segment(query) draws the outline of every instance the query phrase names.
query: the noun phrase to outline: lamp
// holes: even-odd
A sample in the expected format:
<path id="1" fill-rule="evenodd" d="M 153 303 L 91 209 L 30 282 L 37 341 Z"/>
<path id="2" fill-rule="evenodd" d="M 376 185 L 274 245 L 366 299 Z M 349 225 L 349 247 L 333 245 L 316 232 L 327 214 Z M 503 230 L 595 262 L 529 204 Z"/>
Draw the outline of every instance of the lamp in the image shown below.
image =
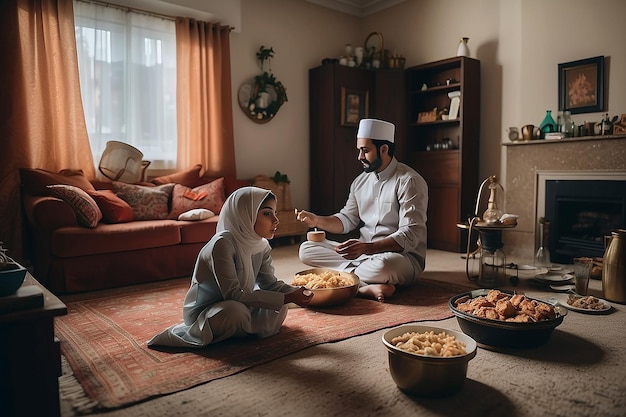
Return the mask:
<path id="1" fill-rule="evenodd" d="M 108 141 L 99 163 L 99 171 L 106 177 L 114 181 L 119 181 L 129 183 L 137 182 L 143 179 L 146 168 L 150 165 L 150 161 L 142 161 L 143 153 L 136 148 L 126 143 L 118 141 Z"/>

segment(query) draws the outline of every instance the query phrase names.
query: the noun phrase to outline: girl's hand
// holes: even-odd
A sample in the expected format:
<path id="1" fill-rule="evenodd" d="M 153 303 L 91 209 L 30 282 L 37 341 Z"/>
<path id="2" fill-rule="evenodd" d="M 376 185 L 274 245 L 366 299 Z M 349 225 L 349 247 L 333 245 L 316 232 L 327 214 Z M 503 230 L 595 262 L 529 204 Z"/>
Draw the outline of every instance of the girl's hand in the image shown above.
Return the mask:
<path id="1" fill-rule="evenodd" d="M 307 306 L 313 297 L 313 292 L 309 290 L 304 287 L 299 287 L 297 290 L 290 293 L 285 294 L 284 299 L 284 304 L 294 303 L 300 306 Z"/>

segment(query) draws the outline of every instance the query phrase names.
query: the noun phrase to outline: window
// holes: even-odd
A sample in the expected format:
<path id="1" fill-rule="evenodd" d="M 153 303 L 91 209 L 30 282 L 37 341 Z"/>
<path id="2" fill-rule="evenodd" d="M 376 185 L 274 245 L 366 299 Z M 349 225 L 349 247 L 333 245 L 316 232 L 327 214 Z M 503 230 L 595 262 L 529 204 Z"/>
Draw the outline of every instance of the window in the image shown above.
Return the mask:
<path id="1" fill-rule="evenodd" d="M 117 140 L 131 144 L 143 152 L 144 159 L 152 161 L 151 168 L 163 169 L 176 168 L 176 45 L 174 21 L 108 6 L 76 1 L 74 5 L 76 37 L 82 99 L 91 148 L 95 161 L 99 161 L 108 140 Z"/>

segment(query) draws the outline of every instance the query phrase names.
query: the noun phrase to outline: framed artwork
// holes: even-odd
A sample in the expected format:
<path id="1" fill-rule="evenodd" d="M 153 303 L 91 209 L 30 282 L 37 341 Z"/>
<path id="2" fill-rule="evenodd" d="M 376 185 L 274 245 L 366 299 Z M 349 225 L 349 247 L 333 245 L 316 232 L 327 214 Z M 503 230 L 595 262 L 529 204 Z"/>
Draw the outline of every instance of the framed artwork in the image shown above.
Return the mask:
<path id="1" fill-rule="evenodd" d="M 573 114 L 583 113 L 602 112 L 604 109 L 604 56 L 598 56 L 596 57 L 565 63 L 558 64 L 559 102 L 559 110 L 564 111 L 569 111 Z"/>
<path id="2" fill-rule="evenodd" d="M 368 101 L 369 95 L 368 91 L 361 91 L 351 90 L 341 87 L 341 126 L 358 126 L 360 119 L 368 117 Z"/>

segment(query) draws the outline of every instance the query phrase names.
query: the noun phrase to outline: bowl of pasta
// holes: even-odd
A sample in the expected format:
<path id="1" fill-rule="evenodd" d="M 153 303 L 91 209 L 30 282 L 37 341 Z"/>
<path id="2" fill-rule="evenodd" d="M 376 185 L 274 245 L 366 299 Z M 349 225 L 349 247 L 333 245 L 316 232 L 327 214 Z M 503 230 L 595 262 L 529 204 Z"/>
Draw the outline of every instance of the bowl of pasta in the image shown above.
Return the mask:
<path id="1" fill-rule="evenodd" d="M 413 325 L 403 325 L 384 332 L 382 341 L 388 352 L 389 370 L 393 380 L 399 389 L 412 396 L 427 397 L 435 397 L 451 395 L 459 391 L 462 387 L 466 379 L 469 361 L 475 357 L 477 346 L 476 342 L 466 334 L 456 331 L 431 326 Z"/>
<path id="2" fill-rule="evenodd" d="M 456 317 L 462 331 L 476 340 L 480 347 L 494 350 L 503 349 L 521 349 L 537 347 L 546 343 L 549 339 L 554 329 L 561 324 L 568 311 L 561 306 L 557 305 L 521 294 L 511 293 L 495 289 L 478 289 L 451 297 L 448 305 Z"/>
<path id="3" fill-rule="evenodd" d="M 291 284 L 295 286 L 301 286 L 306 288 L 313 292 L 313 297 L 308 306 L 318 307 L 321 306 L 332 306 L 346 303 L 356 295 L 358 291 L 360 280 L 356 274 L 324 268 L 313 268 L 307 270 L 301 271 L 296 274 Z"/>

